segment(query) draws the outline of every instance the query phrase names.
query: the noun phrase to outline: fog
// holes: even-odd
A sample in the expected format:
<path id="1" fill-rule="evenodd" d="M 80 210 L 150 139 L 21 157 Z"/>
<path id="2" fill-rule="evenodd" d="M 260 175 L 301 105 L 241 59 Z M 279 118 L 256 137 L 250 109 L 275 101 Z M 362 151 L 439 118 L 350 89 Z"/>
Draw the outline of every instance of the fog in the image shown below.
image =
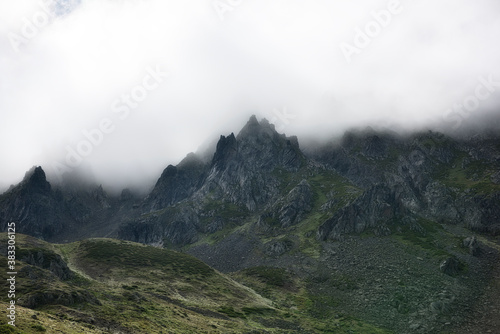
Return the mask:
<path id="1" fill-rule="evenodd" d="M 272 0 L 195 0 L 187 1 L 153 0 L 53 0 L 0 1 L 0 191 L 19 181 L 33 165 L 41 165 L 54 183 L 64 173 L 82 169 L 93 175 L 96 182 L 108 187 L 149 187 L 168 164 L 176 164 L 187 154 L 220 135 L 239 131 L 252 113 L 274 123 L 279 132 L 306 137 L 328 138 L 353 127 L 376 125 L 403 131 L 433 126 L 459 132 L 484 113 L 498 113 L 500 97 L 500 3 L 495 0 L 390 1 Z"/>

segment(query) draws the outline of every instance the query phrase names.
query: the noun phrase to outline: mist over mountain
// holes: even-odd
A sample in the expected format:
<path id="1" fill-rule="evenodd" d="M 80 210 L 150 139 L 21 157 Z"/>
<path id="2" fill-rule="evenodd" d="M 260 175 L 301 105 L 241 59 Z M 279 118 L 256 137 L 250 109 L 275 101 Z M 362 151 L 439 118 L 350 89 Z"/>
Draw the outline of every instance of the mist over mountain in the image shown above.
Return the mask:
<path id="1" fill-rule="evenodd" d="M 319 321 L 322 325 L 311 332 L 320 333 L 334 325 L 322 323 L 340 310 L 381 331 L 436 333 L 451 328 L 492 328 L 489 320 L 478 322 L 478 312 L 487 313 L 492 309 L 479 309 L 490 295 L 483 292 L 492 290 L 498 263 L 498 237 L 500 233 L 500 139 L 497 131 L 453 136 L 429 130 L 406 133 L 371 128 L 353 129 L 329 141 L 312 143 L 304 151 L 298 137 L 281 134 L 268 120 L 251 116 L 241 130 L 220 136 L 215 147 L 211 143 L 203 154 L 190 153 L 178 164 L 165 166 L 152 189 L 144 195 L 128 188 L 117 193 L 85 178 L 72 178 L 70 174 L 59 185 L 48 182 L 43 167 L 32 167 L 22 181 L 0 196 L 0 230 L 6 231 L 8 222 L 16 222 L 16 231 L 52 242 L 88 242 L 83 239 L 100 237 L 116 238 L 174 250 L 196 257 L 215 269 L 233 276 L 274 300 L 278 309 L 295 306 L 297 320 L 286 324 L 257 320 L 272 328 L 294 328 L 295 333 Z M 68 304 L 65 295 L 56 294 L 57 298 L 37 295 L 38 302 L 23 302 L 25 307 L 37 309 L 41 305 Z M 316 305 L 310 308 L 295 300 L 299 293 L 298 286 L 302 286 L 304 297 Z M 84 295 L 78 303 L 98 305 L 94 298 L 108 298 L 101 295 Z M 221 308 L 217 311 L 235 317 L 246 312 Z M 47 264 L 26 258 L 27 263 L 47 269 Z M 275 282 L 267 275 L 278 275 L 279 281 L 263 288 L 261 282 Z M 117 246 L 98 244 L 112 254 Z M 49 267 L 66 268 L 58 262 Z M 125 275 L 108 279 L 124 280 Z M 261 278 L 255 283 L 252 274 Z M 277 296 L 288 296 L 287 302 Z M 120 326 L 130 326 L 125 320 Z"/>
<path id="2" fill-rule="evenodd" d="M 478 5 L 465 0 L 415 3 L 364 0 L 354 3 L 325 1 L 268 2 L 261 0 L 218 7 L 220 1 L 194 1 L 195 5 L 179 2 L 152 0 L 147 2 L 99 0 L 73 1 L 47 1 L 45 7 L 35 0 L 0 3 L 0 49 L 2 81 L 0 92 L 0 156 L 10 163 L 0 164 L 0 186 L 4 189 L 22 180 L 25 170 L 40 164 L 52 181 L 57 179 L 61 170 L 80 168 L 89 169 L 97 180 L 108 188 L 141 187 L 145 183 L 152 184 L 165 165 L 179 163 L 187 152 L 195 152 L 200 144 L 241 127 L 251 114 L 268 119 L 280 132 L 304 138 L 311 135 L 327 138 L 341 135 L 350 128 L 382 125 L 390 129 L 416 130 L 441 122 L 449 127 L 466 125 L 474 115 L 498 111 L 500 72 L 498 62 L 500 49 L 495 41 L 500 30 L 497 1 L 487 0 Z"/>
<path id="3" fill-rule="evenodd" d="M 0 296 L 0 313 L 10 321 L 0 323 L 0 333 L 224 333 L 459 334 L 500 332 L 500 61 L 500 2 L 493 0 L 474 2 L 465 0 L 419 1 L 380 0 L 336 1 L 242 0 L 142 1 L 126 0 L 27 0 L 0 2 L 0 268 L 0 279 L 9 284 L 9 293 Z"/>
<path id="4" fill-rule="evenodd" d="M 435 131 L 457 139 L 468 139 L 475 136 L 493 136 L 500 131 L 500 114 L 495 110 L 494 112 L 469 114 L 467 118 L 454 118 L 455 121 L 461 119 L 458 127 L 453 126 L 459 123 L 440 120 L 422 127 L 412 128 L 400 126 L 393 126 L 388 122 L 378 122 L 362 124 L 345 130 L 332 129 L 332 131 L 319 132 L 308 129 L 301 132 L 303 136 L 298 136 L 301 148 L 306 152 L 312 151 L 329 142 L 340 140 L 345 132 L 356 131 L 364 131 L 369 128 L 379 132 L 391 132 L 404 137 L 418 132 Z M 43 166 L 48 179 L 52 184 L 59 185 L 75 183 L 83 183 L 102 184 L 109 193 L 119 194 L 124 188 L 128 188 L 139 194 L 145 195 L 151 191 L 160 173 L 168 162 L 175 164 L 182 160 L 169 159 L 166 153 L 157 163 L 164 160 L 164 163 L 152 168 L 145 169 L 141 168 L 134 168 L 136 159 L 131 156 L 124 160 L 122 170 L 118 173 L 107 169 L 99 170 L 85 162 L 74 168 L 67 166 L 60 169 L 49 166 Z M 211 160 L 217 145 L 219 134 L 208 137 L 196 145 L 195 154 L 201 159 L 207 161 Z M 21 180 L 12 179 L 10 184 L 5 183 L 0 189 L 1 193 Z M 287 128 L 283 128 L 277 120 L 274 126 L 282 133 L 290 133 Z M 227 129 L 227 132 L 234 131 L 238 126 Z M 126 152 L 127 148 L 124 144 L 120 150 Z"/>
<path id="5" fill-rule="evenodd" d="M 294 192 L 290 178 L 297 180 L 297 196 L 306 191 L 307 196 L 299 200 L 309 209 L 302 213 L 298 208 L 290 209 L 297 216 L 284 225 L 288 225 L 312 209 L 313 197 L 310 181 L 312 175 L 325 173 L 336 174 L 357 189 L 355 193 L 378 191 L 380 186 L 390 192 L 397 188 L 400 195 L 409 196 L 402 205 L 400 215 L 407 217 L 416 214 L 439 221 L 453 221 L 459 219 L 467 226 L 496 234 L 495 213 L 488 211 L 493 220 L 482 218 L 477 222 L 479 207 L 472 209 L 473 216 L 466 218 L 468 214 L 455 204 L 451 204 L 449 216 L 443 217 L 445 205 L 439 210 L 429 208 L 437 204 L 432 201 L 456 203 L 462 186 L 478 187 L 477 196 L 483 193 L 481 189 L 491 182 L 493 195 L 498 181 L 498 136 L 496 118 L 489 117 L 487 126 L 479 121 L 467 127 L 445 134 L 429 130 L 399 133 L 383 127 L 375 128 L 352 129 L 339 136 L 334 136 L 327 140 L 306 141 L 305 148 L 300 145 L 300 138 L 293 136 L 289 137 L 276 131 L 276 126 L 265 119 L 259 120 L 254 114 L 237 134 L 221 135 L 216 144 L 209 142 L 196 153 L 189 153 L 178 165 L 168 165 L 153 184 L 138 188 L 105 188 L 98 180 L 78 170 L 63 174 L 60 180 L 52 182 L 42 167 L 34 167 L 27 171 L 21 183 L 12 186 L 3 195 L 3 225 L 10 220 L 36 219 L 33 223 L 20 226 L 38 237 L 61 240 L 61 231 L 77 228 L 68 226 L 69 221 L 80 224 L 81 234 L 87 229 L 84 222 L 109 220 L 105 225 L 111 235 L 119 235 L 125 223 L 148 212 L 153 212 L 190 201 L 197 205 L 185 207 L 184 214 L 190 212 L 183 224 L 191 225 L 196 216 L 193 233 L 198 229 L 200 215 L 204 216 L 203 202 L 208 199 L 243 207 L 248 213 L 275 210 L 284 189 Z M 164 232 L 158 231 L 155 236 L 141 237 L 135 234 L 134 241 L 164 242 Z M 431 184 L 441 191 L 433 201 L 425 197 Z M 376 209 L 368 220 L 375 220 L 380 209 Z M 301 173 L 310 173 L 309 177 L 299 180 Z M 185 218 L 162 217 L 167 221 Z M 70 238 L 82 238 L 77 232 Z M 94 214 L 103 210 L 107 215 Z M 186 239 L 179 243 L 191 243 Z M 454 192 L 453 199 L 447 197 Z"/>

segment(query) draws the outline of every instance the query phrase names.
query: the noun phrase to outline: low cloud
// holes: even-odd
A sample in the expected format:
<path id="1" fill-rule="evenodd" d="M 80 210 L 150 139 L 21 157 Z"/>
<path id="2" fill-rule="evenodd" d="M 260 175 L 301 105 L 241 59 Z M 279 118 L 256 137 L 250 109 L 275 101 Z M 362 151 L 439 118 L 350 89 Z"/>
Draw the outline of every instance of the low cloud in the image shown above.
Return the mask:
<path id="1" fill-rule="evenodd" d="M 97 182 L 118 187 L 150 185 L 168 163 L 176 164 L 187 154 L 218 135 L 239 131 L 251 114 L 273 120 L 279 130 L 289 135 L 328 137 L 340 133 L 349 127 L 376 124 L 399 129 L 410 129 L 432 125 L 464 127 L 477 115 L 497 112 L 500 98 L 500 48 L 497 42 L 500 29 L 500 2 L 493 0 L 473 2 L 463 0 L 425 1 L 326 1 L 203 0 L 187 2 L 156 0 L 125 0 L 39 1 L 3 1 L 0 5 L 0 154 L 0 188 L 17 182 L 32 165 L 42 165 L 52 178 L 57 178 L 57 165 L 67 165 L 68 147 L 76 151 L 84 140 L 92 143 L 91 152 L 77 165 L 92 172 Z M 456 104 L 463 104 L 475 94 L 481 77 L 493 80 L 491 95 L 474 105 L 469 101 L 469 110 L 457 111 Z M 157 68 L 169 74 L 153 89 L 154 80 L 144 81 L 150 70 Z M 125 117 L 115 109 L 127 94 L 132 99 Z M 114 130 L 104 133 L 101 123 L 109 119 Z M 346 59 L 345 44 L 358 50 Z M 87 133 L 94 133 L 94 143 L 88 138 Z"/>

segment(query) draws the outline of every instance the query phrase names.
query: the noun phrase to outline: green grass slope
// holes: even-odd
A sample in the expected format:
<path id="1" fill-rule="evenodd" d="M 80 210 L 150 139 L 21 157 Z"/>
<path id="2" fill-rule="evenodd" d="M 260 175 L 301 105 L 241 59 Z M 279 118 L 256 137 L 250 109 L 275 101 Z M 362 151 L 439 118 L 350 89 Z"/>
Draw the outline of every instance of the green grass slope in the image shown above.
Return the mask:
<path id="1" fill-rule="evenodd" d="M 245 315 L 244 310 L 256 309 L 274 311 L 270 301 L 214 270 L 195 258 L 184 254 L 128 242 L 106 239 L 94 239 L 62 245 L 53 245 L 18 233 L 17 238 L 17 317 L 17 332 L 30 333 L 46 332 L 81 333 L 106 333 L 111 332 L 134 333 L 238 333 L 250 331 L 259 325 L 252 322 L 251 316 L 235 317 L 227 312 L 228 308 Z M 71 276 L 63 279 L 56 263 L 58 258 L 60 262 L 68 265 Z M 1 299 L 3 314 L 8 301 L 6 294 L 2 294 Z M 2 249 L 6 249 L 6 234 L 1 234 L 0 241 Z M 6 268 L 6 257 L 2 256 L 2 268 Z M 9 326 L 5 326 L 0 330 L 8 333 Z"/>
<path id="2" fill-rule="evenodd" d="M 234 276 L 258 291 L 238 283 L 232 278 L 218 272 L 194 257 L 181 253 L 130 242 L 111 239 L 92 239 L 66 244 L 52 244 L 21 234 L 16 235 L 16 274 L 16 328 L 7 325 L 6 309 L 9 301 L 5 292 L 0 297 L 0 333 L 218 333 L 384 333 L 377 329 L 353 320 L 320 318 L 311 316 L 312 302 L 299 278 L 293 278 L 281 269 L 256 268 Z M 6 268 L 7 235 L 3 232 L 0 236 L 0 262 L 2 268 Z M 285 300 L 294 300 L 299 307 L 290 309 Z M 2 271 L 0 279 L 6 280 L 6 270 Z"/>

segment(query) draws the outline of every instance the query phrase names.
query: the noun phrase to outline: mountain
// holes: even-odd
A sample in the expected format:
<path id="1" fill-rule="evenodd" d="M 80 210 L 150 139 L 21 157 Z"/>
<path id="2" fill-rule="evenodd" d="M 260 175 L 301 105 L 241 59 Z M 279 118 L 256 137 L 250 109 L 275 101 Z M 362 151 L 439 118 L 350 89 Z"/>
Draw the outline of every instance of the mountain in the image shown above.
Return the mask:
<path id="1" fill-rule="evenodd" d="M 16 221 L 19 232 L 56 242 L 81 240 L 90 237 L 110 237 L 171 249 L 192 255 L 214 268 L 253 288 L 283 307 L 301 307 L 294 293 L 269 290 L 247 274 L 283 270 L 292 275 L 306 293 L 313 306 L 299 316 L 321 319 L 341 314 L 354 317 L 363 323 L 400 333 L 436 333 L 457 330 L 477 318 L 473 316 L 498 266 L 500 225 L 500 137 L 494 132 L 466 136 L 452 136 L 430 131 L 402 135 L 389 131 L 376 131 L 370 128 L 346 132 L 341 138 L 301 150 L 298 139 L 279 134 L 270 122 L 252 117 L 239 133 L 220 137 L 211 160 L 192 152 L 176 166 L 167 166 L 151 192 L 144 199 L 124 190 L 121 196 L 109 196 L 99 185 L 72 186 L 62 185 L 54 189 L 46 180 L 42 169 L 37 167 L 17 186 L 0 196 L 0 226 L 4 232 L 9 221 Z"/>
<path id="2" fill-rule="evenodd" d="M 130 216 L 132 205 L 139 199 L 126 188 L 120 196 L 109 196 L 100 185 L 77 182 L 67 182 L 58 187 L 54 187 L 47 181 L 45 173 L 42 168 L 38 166 L 27 172 L 23 181 L 0 196 L 0 229 L 5 232 L 8 222 L 16 222 L 18 232 L 27 234 L 47 240 L 66 242 L 87 237 L 105 236 L 111 233 L 124 216 Z"/>

